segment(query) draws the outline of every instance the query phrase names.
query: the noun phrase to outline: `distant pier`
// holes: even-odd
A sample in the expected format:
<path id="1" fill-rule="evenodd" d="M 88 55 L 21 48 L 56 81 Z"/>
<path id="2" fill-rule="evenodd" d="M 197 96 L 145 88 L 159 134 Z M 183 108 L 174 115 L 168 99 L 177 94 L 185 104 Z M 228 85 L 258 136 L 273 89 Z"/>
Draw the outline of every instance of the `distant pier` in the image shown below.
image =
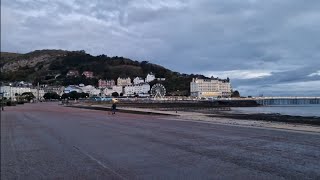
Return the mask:
<path id="1" fill-rule="evenodd" d="M 258 104 L 263 105 L 294 105 L 311 104 L 320 104 L 320 97 L 254 97 L 256 98 L 251 98 L 249 99 L 255 100 Z"/>

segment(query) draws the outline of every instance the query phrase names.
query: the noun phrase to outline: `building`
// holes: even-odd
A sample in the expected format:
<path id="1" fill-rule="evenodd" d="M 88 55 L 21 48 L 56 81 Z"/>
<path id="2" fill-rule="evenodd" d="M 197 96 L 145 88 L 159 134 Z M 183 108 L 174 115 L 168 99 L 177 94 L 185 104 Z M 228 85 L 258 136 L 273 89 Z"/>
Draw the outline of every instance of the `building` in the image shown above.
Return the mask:
<path id="1" fill-rule="evenodd" d="M 112 94 L 112 93 L 116 92 L 120 95 L 122 92 L 123 94 L 123 87 L 121 86 L 111 86 L 113 87 L 109 87 L 105 89 L 103 90 L 105 91 L 103 91 L 106 96 L 111 96 Z"/>
<path id="2" fill-rule="evenodd" d="M 125 86 L 124 89 L 124 96 L 131 96 L 135 95 L 135 90 L 134 85 L 128 85 L 130 86 Z"/>
<path id="3" fill-rule="evenodd" d="M 204 98 L 217 97 L 230 97 L 231 95 L 231 85 L 229 81 L 229 79 L 223 80 L 215 78 L 205 79 L 203 79 L 193 78 L 191 83 L 190 84 L 190 92 L 192 97 Z"/>
<path id="4" fill-rule="evenodd" d="M 117 86 L 125 86 L 133 84 L 131 82 L 131 78 L 127 77 L 129 78 L 120 78 L 120 76 L 117 80 Z"/>
<path id="5" fill-rule="evenodd" d="M 149 94 L 150 89 L 150 85 L 147 83 L 142 83 L 144 84 L 133 85 L 125 86 L 124 91 L 124 95 L 127 96 L 142 95 Z"/>
<path id="6" fill-rule="evenodd" d="M 74 91 L 80 93 L 82 93 L 83 92 L 81 88 L 77 86 L 73 85 L 71 85 L 67 86 L 64 90 L 64 93 L 69 93 Z"/>
<path id="7" fill-rule="evenodd" d="M 21 81 L 19 82 L 14 84 L 15 87 L 32 87 L 32 83 Z"/>
<path id="8" fill-rule="evenodd" d="M 61 96 L 64 92 L 64 87 L 62 86 L 45 86 L 43 89 L 45 93 L 56 93 Z"/>
<path id="9" fill-rule="evenodd" d="M 144 79 L 140 77 L 137 77 L 133 79 L 133 84 L 135 84 L 135 85 L 144 83 Z"/>
<path id="10" fill-rule="evenodd" d="M 140 95 L 143 94 L 149 94 L 151 88 L 149 84 L 147 83 L 142 83 L 144 84 L 135 85 L 135 90 L 136 94 Z"/>
<path id="11" fill-rule="evenodd" d="M 17 99 L 17 95 L 22 95 L 23 93 L 30 92 L 34 95 L 36 99 L 39 98 L 39 100 L 43 99 L 43 97 L 45 93 L 44 89 L 40 88 L 39 90 L 37 89 L 33 89 L 29 87 L 19 87 L 5 86 L 1 86 L 0 89 L 0 93 L 2 93 L 4 98 L 9 99 L 11 98 L 14 101 L 18 100 Z M 38 95 L 39 92 L 39 97 Z"/>
<path id="12" fill-rule="evenodd" d="M 167 79 L 163 78 L 155 78 L 159 81 L 165 81 Z"/>
<path id="13" fill-rule="evenodd" d="M 231 85 L 229 81 L 223 80 L 224 81 L 219 81 L 219 90 L 222 94 L 222 97 L 231 97 L 232 92 L 230 91 L 232 90 Z"/>
<path id="14" fill-rule="evenodd" d="M 12 100 L 16 100 L 16 95 L 21 95 L 25 92 L 31 92 L 31 88 L 27 87 L 19 87 L 5 86 L 1 86 L 0 89 L 0 93 L 2 93 L 4 98 L 9 99 L 11 98 Z"/>
<path id="15" fill-rule="evenodd" d="M 79 72 L 76 70 L 69 70 L 66 76 L 71 77 L 75 77 L 79 76 Z"/>
<path id="16" fill-rule="evenodd" d="M 156 79 L 154 74 L 152 73 L 148 73 L 146 78 L 145 79 L 146 84 L 147 83 L 155 80 Z"/>
<path id="17" fill-rule="evenodd" d="M 36 99 L 40 100 L 45 99 L 43 97 L 45 93 L 44 89 L 38 89 L 40 90 L 36 89 L 31 89 L 32 94 L 34 95 Z"/>
<path id="18" fill-rule="evenodd" d="M 96 89 L 95 87 L 91 85 L 86 85 L 88 86 L 84 86 L 78 87 L 83 91 L 81 92 L 87 93 L 91 96 L 99 96 L 101 92 L 101 91 L 100 89 Z"/>
<path id="19" fill-rule="evenodd" d="M 106 87 L 111 88 L 116 85 L 114 80 L 107 80 L 106 83 Z"/>
<path id="20" fill-rule="evenodd" d="M 91 71 L 85 71 L 81 74 L 83 75 L 87 78 L 93 78 L 94 76 L 93 77 L 93 72 Z"/>
<path id="21" fill-rule="evenodd" d="M 98 83 L 98 87 L 101 88 L 106 88 L 107 87 L 107 83 L 106 80 L 99 79 Z"/>

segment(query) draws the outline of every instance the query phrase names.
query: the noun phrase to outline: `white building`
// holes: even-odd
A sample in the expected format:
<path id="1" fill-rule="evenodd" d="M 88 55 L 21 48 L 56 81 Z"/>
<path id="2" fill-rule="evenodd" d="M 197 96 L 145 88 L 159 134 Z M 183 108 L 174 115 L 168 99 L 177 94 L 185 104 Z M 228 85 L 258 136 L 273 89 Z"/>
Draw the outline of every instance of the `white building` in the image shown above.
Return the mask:
<path id="1" fill-rule="evenodd" d="M 71 85 L 67 86 L 64 90 L 64 93 L 69 93 L 75 91 L 78 93 L 82 93 L 83 92 L 81 88 L 77 86 L 73 85 Z"/>
<path id="2" fill-rule="evenodd" d="M 133 84 L 131 82 L 131 78 L 127 77 L 129 78 L 120 78 L 120 76 L 117 80 L 117 86 L 125 86 Z"/>
<path id="3" fill-rule="evenodd" d="M 124 96 L 133 96 L 135 94 L 135 90 L 134 85 L 128 85 L 130 86 L 125 86 L 124 89 Z"/>
<path id="4" fill-rule="evenodd" d="M 25 87 L 17 87 L 5 86 L 1 86 L 0 89 L 0 93 L 1 93 L 4 95 L 2 96 L 8 99 L 11 98 L 12 100 L 16 100 L 16 96 L 14 95 L 18 94 L 20 95 L 25 92 L 31 92 L 30 89 L 31 88 Z"/>
<path id="5" fill-rule="evenodd" d="M 32 83 L 27 82 L 23 81 L 21 81 L 17 83 L 16 86 L 21 87 L 32 87 Z"/>
<path id="6" fill-rule="evenodd" d="M 147 83 L 143 83 L 145 84 L 140 84 L 135 86 L 135 92 L 138 94 L 148 94 L 151 88 L 149 84 Z"/>
<path id="7" fill-rule="evenodd" d="M 144 83 L 144 79 L 140 77 L 137 77 L 133 79 L 133 82 L 135 85 Z"/>
<path id="8" fill-rule="evenodd" d="M 82 86 L 78 87 L 83 91 L 81 92 L 88 93 L 91 97 L 91 95 L 95 95 L 96 96 L 100 95 L 101 91 L 100 89 L 96 89 L 95 87 L 91 85 L 86 85 L 88 86 Z"/>
<path id="9" fill-rule="evenodd" d="M 61 96 L 64 92 L 64 87 L 62 86 L 46 86 L 43 88 L 45 93 L 56 93 Z"/>
<path id="10" fill-rule="evenodd" d="M 167 79 L 163 78 L 157 78 L 158 81 L 165 81 Z"/>
<path id="11" fill-rule="evenodd" d="M 45 99 L 43 97 L 45 93 L 44 89 L 39 89 L 39 90 L 38 92 L 38 90 L 38 89 L 32 89 L 31 90 L 32 94 L 36 97 L 35 98 L 40 100 Z M 39 93 L 39 97 L 38 94 L 38 93 L 39 92 Z"/>
<path id="12" fill-rule="evenodd" d="M 104 94 L 107 96 L 111 96 L 112 94 L 112 93 L 116 92 L 120 95 L 122 92 L 123 94 L 123 87 L 121 86 L 112 86 L 112 88 L 105 88 L 104 90 Z"/>
<path id="13" fill-rule="evenodd" d="M 107 87 L 107 83 L 106 80 L 99 79 L 98 83 L 98 87 L 101 88 L 106 88 Z"/>
<path id="14" fill-rule="evenodd" d="M 150 90 L 150 85 L 146 83 L 142 84 L 134 85 L 126 86 L 124 89 L 124 94 L 125 96 L 142 95 L 148 94 Z"/>
<path id="15" fill-rule="evenodd" d="M 150 73 L 148 73 L 146 78 L 145 79 L 146 84 L 147 83 L 152 81 L 156 79 L 154 74 Z"/>
<path id="16" fill-rule="evenodd" d="M 34 89 L 32 89 L 28 87 L 17 87 L 5 86 L 1 86 L 0 89 L 0 93 L 2 93 L 4 97 L 8 99 L 11 98 L 13 100 L 17 100 L 16 95 L 21 95 L 26 92 L 32 92 L 35 97 L 37 98 L 37 93 L 35 93 Z M 45 90 L 41 89 L 39 91 L 39 96 L 40 98 L 43 97 L 44 93 L 44 91 Z M 35 90 L 37 90 L 36 88 Z"/>
<path id="17" fill-rule="evenodd" d="M 231 85 L 229 81 L 230 80 L 213 79 L 215 78 L 207 79 L 203 79 L 193 78 L 191 83 L 190 84 L 190 88 L 191 96 L 194 97 L 202 98 L 217 97 L 230 97 L 231 95 Z"/>

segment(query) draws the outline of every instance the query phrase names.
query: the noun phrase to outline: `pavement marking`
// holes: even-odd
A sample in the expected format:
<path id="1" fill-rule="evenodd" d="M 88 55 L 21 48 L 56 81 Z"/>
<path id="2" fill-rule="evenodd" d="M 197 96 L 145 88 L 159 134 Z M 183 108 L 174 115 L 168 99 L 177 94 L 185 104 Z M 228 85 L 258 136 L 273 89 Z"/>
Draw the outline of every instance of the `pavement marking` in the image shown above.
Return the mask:
<path id="1" fill-rule="evenodd" d="M 110 171 L 119 177 L 120 177 L 120 179 L 126 180 L 128 179 L 122 176 L 122 175 L 118 173 L 114 170 L 108 167 L 100 161 L 95 158 L 86 152 L 80 149 L 79 147 L 73 146 L 73 148 L 74 148 L 83 154 L 88 157 L 92 160 L 94 161 L 101 166 L 106 169 Z"/>

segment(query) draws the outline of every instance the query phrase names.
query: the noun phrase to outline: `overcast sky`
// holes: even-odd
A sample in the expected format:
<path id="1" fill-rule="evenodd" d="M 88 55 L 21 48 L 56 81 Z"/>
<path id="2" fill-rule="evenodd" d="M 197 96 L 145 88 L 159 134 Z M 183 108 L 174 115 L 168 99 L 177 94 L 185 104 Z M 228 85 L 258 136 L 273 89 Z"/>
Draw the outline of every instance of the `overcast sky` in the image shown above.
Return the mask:
<path id="1" fill-rule="evenodd" d="M 238 89 L 244 95 L 320 95 L 320 0 L 300 0 L 140 0 L 134 1 L 120 0 L 1 0 L 1 51 L 19 52 L 23 53 L 39 49 L 51 49 L 84 50 L 92 55 L 105 54 L 112 56 L 122 56 L 138 60 L 147 60 L 161 65 L 173 70 L 185 73 L 196 73 L 223 78 L 230 77 L 234 89 Z"/>

